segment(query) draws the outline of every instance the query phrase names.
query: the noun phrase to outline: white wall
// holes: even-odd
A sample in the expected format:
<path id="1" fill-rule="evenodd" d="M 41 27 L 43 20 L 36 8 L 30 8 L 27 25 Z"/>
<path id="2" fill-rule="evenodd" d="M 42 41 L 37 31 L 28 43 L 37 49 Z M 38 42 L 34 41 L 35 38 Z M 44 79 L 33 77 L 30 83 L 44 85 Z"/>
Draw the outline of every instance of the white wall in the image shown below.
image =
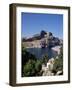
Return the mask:
<path id="1" fill-rule="evenodd" d="M 39 90 L 41 89 L 42 90 L 46 89 L 44 90 L 60 90 L 58 89 L 63 90 L 71 90 L 72 88 L 72 77 L 71 79 L 71 83 L 67 84 L 59 84 L 55 85 L 57 84 L 51 85 L 36 86 L 19 87 L 12 87 L 8 85 L 9 79 L 9 4 L 12 3 L 29 3 L 33 4 L 33 3 L 37 4 L 41 4 L 56 5 L 71 6 L 71 7 L 71 11 L 72 11 L 72 7 L 71 4 L 72 6 L 72 0 L 0 0 L 0 90 L 35 90 L 39 89 Z M 71 63 L 71 69 L 72 67 L 72 61 Z M 71 18 L 72 16 L 72 12 L 71 13 Z M 71 20 L 72 22 L 72 17 Z M 71 38 L 72 40 L 72 35 Z M 72 71 L 71 74 L 72 76 Z M 72 46 L 72 43 L 71 44 Z"/>

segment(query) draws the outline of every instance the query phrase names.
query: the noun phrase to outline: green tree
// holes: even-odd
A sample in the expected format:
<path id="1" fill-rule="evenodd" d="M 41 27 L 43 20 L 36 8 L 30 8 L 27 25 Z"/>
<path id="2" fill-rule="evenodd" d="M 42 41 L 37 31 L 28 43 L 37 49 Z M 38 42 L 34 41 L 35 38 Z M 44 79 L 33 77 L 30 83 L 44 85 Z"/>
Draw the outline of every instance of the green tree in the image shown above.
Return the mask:
<path id="1" fill-rule="evenodd" d="M 22 47 L 22 58 L 21 65 L 22 63 L 21 71 L 22 69 L 21 73 L 22 72 L 21 76 L 23 77 L 24 75 L 24 66 L 28 67 L 26 65 L 29 61 L 30 60 L 36 61 L 37 60 L 35 56 L 36 55 L 34 55 L 27 51 L 28 50 L 24 47 Z"/>
<path id="2" fill-rule="evenodd" d="M 25 77 L 30 76 L 41 76 L 41 71 L 40 73 L 42 66 L 42 64 L 40 60 L 35 61 L 33 60 L 29 60 L 26 64 L 25 66 L 24 64 L 23 71 L 23 76 L 27 76 Z"/>
<path id="3" fill-rule="evenodd" d="M 42 63 L 46 65 L 46 63 L 47 63 L 49 59 L 48 60 L 48 56 L 49 55 L 45 54 L 42 59 Z"/>
<path id="4" fill-rule="evenodd" d="M 35 61 L 33 60 L 29 60 L 26 64 L 25 66 L 24 64 L 23 72 L 23 76 L 35 76 Z"/>
<path id="5" fill-rule="evenodd" d="M 61 47 L 60 51 L 60 55 L 59 53 L 58 58 L 55 58 L 54 63 L 54 67 L 53 68 L 55 72 L 56 70 L 56 72 L 60 70 L 63 71 L 63 47 Z"/>
<path id="6" fill-rule="evenodd" d="M 41 71 L 40 73 L 42 66 L 41 60 L 37 60 L 37 63 L 36 61 L 35 66 L 36 76 L 41 76 Z"/>

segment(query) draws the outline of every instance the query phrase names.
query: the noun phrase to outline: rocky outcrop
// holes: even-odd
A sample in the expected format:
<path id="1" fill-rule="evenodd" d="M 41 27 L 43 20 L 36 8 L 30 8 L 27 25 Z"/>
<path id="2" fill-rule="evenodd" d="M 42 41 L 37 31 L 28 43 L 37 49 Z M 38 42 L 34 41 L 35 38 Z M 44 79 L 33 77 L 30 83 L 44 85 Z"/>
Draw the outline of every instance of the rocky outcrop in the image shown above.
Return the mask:
<path id="1" fill-rule="evenodd" d="M 53 71 L 54 62 L 54 58 L 50 58 L 52 59 L 48 59 L 50 60 L 48 61 L 46 66 L 44 65 L 42 65 L 42 69 L 43 73 L 42 76 L 56 76 L 63 75 L 63 71 L 62 70 L 55 72 L 57 71 Z"/>
<path id="2" fill-rule="evenodd" d="M 30 47 L 30 48 L 33 47 L 31 48 L 40 47 L 38 48 L 43 47 L 53 47 L 57 45 L 61 45 L 62 44 L 62 40 L 59 39 L 59 38 L 52 36 L 54 35 L 50 32 L 46 32 L 42 30 L 40 33 L 41 34 L 35 34 L 33 37 L 29 38 L 25 39 L 27 38 L 23 38 L 22 40 L 23 44 L 22 42 L 23 46 Z"/>
<path id="3" fill-rule="evenodd" d="M 42 76 L 54 76 L 54 73 L 52 71 L 53 69 L 54 59 L 52 58 L 48 61 L 46 66 L 44 65 L 42 65 L 42 69 L 43 73 Z"/>

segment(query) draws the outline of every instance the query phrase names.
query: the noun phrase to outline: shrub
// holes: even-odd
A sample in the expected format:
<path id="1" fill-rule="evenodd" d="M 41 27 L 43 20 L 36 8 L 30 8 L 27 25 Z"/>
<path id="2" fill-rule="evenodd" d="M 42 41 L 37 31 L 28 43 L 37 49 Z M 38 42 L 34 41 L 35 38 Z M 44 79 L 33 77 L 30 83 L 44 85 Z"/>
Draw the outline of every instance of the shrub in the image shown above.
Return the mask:
<path id="1" fill-rule="evenodd" d="M 22 47 L 22 63 L 21 61 L 22 65 L 21 69 L 22 71 L 22 78 L 24 74 L 23 75 L 24 71 L 23 73 L 24 69 L 24 66 L 28 63 L 30 59 L 34 61 L 38 60 L 36 59 L 35 55 L 32 54 L 27 51 L 25 47 Z M 26 67 L 27 67 L 27 66 L 26 65 Z"/>
<path id="2" fill-rule="evenodd" d="M 29 60 L 26 64 L 25 66 L 24 64 L 23 72 L 23 76 L 34 76 L 35 74 L 35 61 L 33 60 Z"/>
<path id="3" fill-rule="evenodd" d="M 36 76 L 40 76 L 41 75 L 40 71 L 42 67 L 42 64 L 40 60 L 37 60 L 37 62 L 35 64 Z"/>
<path id="4" fill-rule="evenodd" d="M 63 71 L 63 50 L 61 46 L 60 53 L 60 55 L 59 53 L 57 60 L 55 57 L 54 63 L 54 67 L 53 67 L 56 72 L 60 70 Z"/>
<path id="5" fill-rule="evenodd" d="M 48 60 L 48 56 L 49 55 L 45 54 L 42 59 L 42 63 L 46 65 L 46 63 L 47 63 L 49 59 Z"/>
<path id="6" fill-rule="evenodd" d="M 40 71 L 42 67 L 41 61 L 37 60 L 38 61 L 30 60 L 26 63 L 27 64 L 23 66 L 23 76 L 27 76 L 25 77 L 30 76 L 40 76 L 41 75 Z"/>

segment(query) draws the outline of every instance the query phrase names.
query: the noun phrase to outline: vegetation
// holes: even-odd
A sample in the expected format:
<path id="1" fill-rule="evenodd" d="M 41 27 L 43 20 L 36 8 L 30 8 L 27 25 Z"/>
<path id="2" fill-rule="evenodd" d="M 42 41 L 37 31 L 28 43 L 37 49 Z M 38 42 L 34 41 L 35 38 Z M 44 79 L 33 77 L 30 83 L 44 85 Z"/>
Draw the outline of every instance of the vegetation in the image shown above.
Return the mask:
<path id="1" fill-rule="evenodd" d="M 45 64 L 46 65 L 49 59 L 47 54 L 44 55 L 41 60 L 39 60 L 35 57 L 36 56 L 32 54 L 27 51 L 25 47 L 22 47 L 22 77 L 36 76 L 42 76 L 42 72 L 43 73 L 41 69 L 42 69 L 42 64 Z M 60 53 L 57 58 L 55 58 L 52 72 L 55 74 L 59 71 L 61 71 L 59 70 L 63 71 L 63 48 L 61 48 Z"/>
<path id="2" fill-rule="evenodd" d="M 44 55 L 43 55 L 42 59 L 42 63 L 46 65 L 49 59 L 47 54 L 46 54 Z"/>
<path id="3" fill-rule="evenodd" d="M 39 60 L 35 61 L 34 60 L 30 60 L 24 65 L 23 70 L 23 76 L 41 76 L 41 73 L 40 73 L 42 66 L 40 61 Z"/>
<path id="4" fill-rule="evenodd" d="M 24 67 L 27 63 L 28 64 L 29 61 L 32 60 L 36 61 L 36 57 L 32 54 L 27 51 L 25 47 L 22 47 L 22 70 L 21 68 L 22 72 L 22 76 L 25 76 L 23 75 L 24 71 Z M 26 65 L 26 67 L 27 67 L 27 66 Z"/>
<path id="5" fill-rule="evenodd" d="M 24 65 L 23 70 L 23 76 L 34 76 L 35 74 L 35 61 L 34 60 L 30 60 Z"/>
<path id="6" fill-rule="evenodd" d="M 42 61 L 41 60 L 37 60 L 35 56 L 27 51 L 26 48 L 22 47 L 22 77 L 27 76 L 40 76 L 41 75 L 41 71 L 40 73 L 42 66 Z"/>
<path id="7" fill-rule="evenodd" d="M 55 58 L 54 63 L 53 71 L 55 72 L 59 71 L 63 71 L 63 48 L 61 46 L 60 55 L 59 53 L 58 58 Z"/>
<path id="8" fill-rule="evenodd" d="M 36 76 L 41 76 L 42 74 L 41 70 L 42 66 L 42 64 L 41 60 L 37 60 L 37 63 L 36 61 L 35 66 Z"/>

